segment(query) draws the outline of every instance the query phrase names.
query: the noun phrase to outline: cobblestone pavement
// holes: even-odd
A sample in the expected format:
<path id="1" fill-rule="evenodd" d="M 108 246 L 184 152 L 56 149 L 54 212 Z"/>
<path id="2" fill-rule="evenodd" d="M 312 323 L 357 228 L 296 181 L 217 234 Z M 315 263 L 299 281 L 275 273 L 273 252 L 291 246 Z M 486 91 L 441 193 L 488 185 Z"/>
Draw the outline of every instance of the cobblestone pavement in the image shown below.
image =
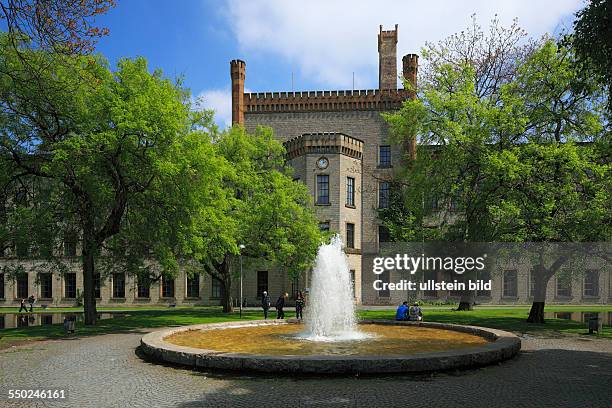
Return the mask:
<path id="1" fill-rule="evenodd" d="M 305 378 L 269 377 L 207 373 L 154 364 L 141 360 L 135 352 L 144 331 L 37 343 L 0 352 L 0 407 L 174 407 L 350 407 L 500 407 L 612 407 L 612 340 L 588 338 L 584 336 L 552 338 L 523 337 L 523 350 L 519 357 L 495 366 L 460 372 L 411 377 L 406 376 L 346 378 Z M 68 389 L 68 400 L 60 402 L 40 401 L 10 402 L 6 400 L 9 389 L 38 389 Z"/>

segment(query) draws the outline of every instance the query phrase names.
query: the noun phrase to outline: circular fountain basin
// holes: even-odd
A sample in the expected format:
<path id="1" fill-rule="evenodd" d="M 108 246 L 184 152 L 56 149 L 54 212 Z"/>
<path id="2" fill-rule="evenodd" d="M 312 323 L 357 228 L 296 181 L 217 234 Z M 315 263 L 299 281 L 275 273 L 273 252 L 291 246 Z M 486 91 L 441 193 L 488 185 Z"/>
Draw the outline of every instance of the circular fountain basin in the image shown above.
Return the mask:
<path id="1" fill-rule="evenodd" d="M 155 360 L 197 368 L 247 371 L 322 374 L 354 374 L 413 373 L 468 368 L 492 364 L 512 357 L 517 354 L 521 346 L 520 339 L 512 333 L 487 328 L 428 322 L 404 322 L 369 320 L 360 322 L 359 330 L 366 335 L 360 340 L 314 341 L 300 337 L 303 326 L 294 321 L 268 320 L 207 324 L 168 329 L 147 334 L 141 340 L 142 352 Z"/>

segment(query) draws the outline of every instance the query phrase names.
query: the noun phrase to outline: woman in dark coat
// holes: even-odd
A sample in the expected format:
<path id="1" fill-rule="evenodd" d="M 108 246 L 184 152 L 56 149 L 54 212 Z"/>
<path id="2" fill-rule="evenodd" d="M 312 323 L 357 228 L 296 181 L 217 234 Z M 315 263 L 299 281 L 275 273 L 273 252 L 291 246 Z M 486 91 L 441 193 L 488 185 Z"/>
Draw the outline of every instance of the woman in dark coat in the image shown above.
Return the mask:
<path id="1" fill-rule="evenodd" d="M 283 309 L 285 305 L 285 301 L 288 296 L 288 293 L 284 293 L 279 296 L 275 306 L 277 310 L 277 319 L 283 319 L 285 318 L 284 311 Z"/>

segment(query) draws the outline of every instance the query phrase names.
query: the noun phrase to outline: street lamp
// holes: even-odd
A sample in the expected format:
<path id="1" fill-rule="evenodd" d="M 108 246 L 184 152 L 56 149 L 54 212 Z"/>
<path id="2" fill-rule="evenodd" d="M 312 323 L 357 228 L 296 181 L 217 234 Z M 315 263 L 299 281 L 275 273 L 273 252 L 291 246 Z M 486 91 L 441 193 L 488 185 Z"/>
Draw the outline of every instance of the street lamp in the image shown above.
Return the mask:
<path id="1" fill-rule="evenodd" d="M 240 300 L 240 318 L 242 318 L 243 300 L 243 280 L 242 259 L 242 251 L 245 247 L 245 245 L 241 244 L 239 245 L 240 251 L 240 294 L 239 292 Z"/>

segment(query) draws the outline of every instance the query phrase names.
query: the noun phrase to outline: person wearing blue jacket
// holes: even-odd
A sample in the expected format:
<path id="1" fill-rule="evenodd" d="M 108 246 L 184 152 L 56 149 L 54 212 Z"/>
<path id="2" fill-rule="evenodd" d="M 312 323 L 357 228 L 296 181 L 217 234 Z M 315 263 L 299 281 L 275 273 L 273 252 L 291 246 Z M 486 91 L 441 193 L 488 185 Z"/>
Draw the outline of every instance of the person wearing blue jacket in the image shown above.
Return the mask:
<path id="1" fill-rule="evenodd" d="M 407 315 L 409 310 L 408 303 L 409 302 L 405 301 L 397 308 L 395 319 L 395 320 L 400 321 L 408 320 L 408 316 Z"/>

